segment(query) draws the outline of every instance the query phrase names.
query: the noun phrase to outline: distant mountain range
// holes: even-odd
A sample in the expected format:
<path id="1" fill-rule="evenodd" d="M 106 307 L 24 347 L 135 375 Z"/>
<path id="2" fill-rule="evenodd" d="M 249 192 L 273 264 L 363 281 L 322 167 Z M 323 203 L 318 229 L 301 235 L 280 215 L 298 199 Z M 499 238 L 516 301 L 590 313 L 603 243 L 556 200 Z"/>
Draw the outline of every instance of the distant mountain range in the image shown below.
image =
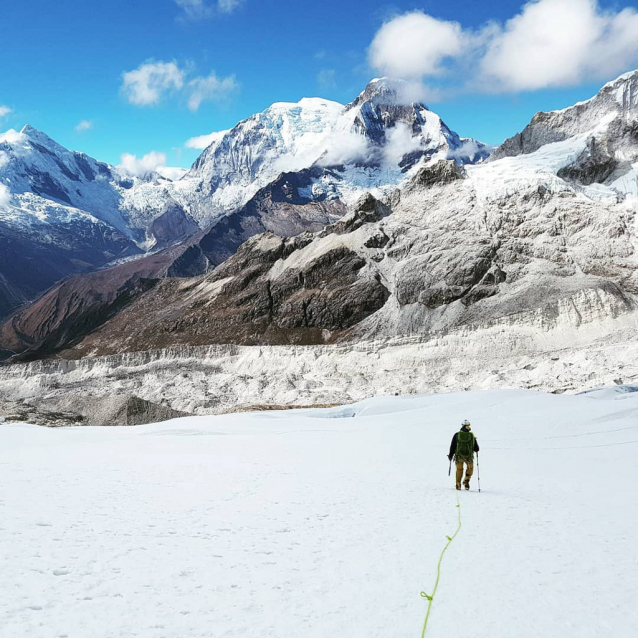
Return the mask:
<path id="1" fill-rule="evenodd" d="M 256 232 L 267 229 L 288 234 L 317 229 L 343 214 L 343 204 L 370 188 L 381 188 L 397 183 L 416 162 L 435 153 L 456 155 L 462 161 L 474 161 L 488 156 L 485 145 L 457 137 L 424 104 L 397 105 L 402 83 L 383 79 L 373 81 L 353 103 L 346 106 L 320 99 L 303 99 L 298 103 L 278 103 L 217 135 L 182 179 L 174 182 L 154 172 L 140 177 L 63 147 L 30 126 L 0 136 L 0 183 L 10 191 L 10 202 L 0 209 L 0 318 L 68 275 L 92 270 L 121 259 L 158 251 L 207 229 L 243 207 L 283 173 L 313 169 L 293 179 L 298 204 L 313 203 L 308 220 L 300 207 L 291 221 L 256 228 Z M 227 257 L 239 244 L 235 238 L 219 253 Z M 245 228 L 238 237 L 254 234 Z"/>
<path id="2" fill-rule="evenodd" d="M 324 343 L 413 335 L 442 335 L 454 330 L 513 324 L 542 330 L 605 321 L 636 310 L 638 295 L 637 223 L 638 197 L 638 74 L 636 70 L 609 83 L 593 98 L 564 110 L 537 114 L 523 131 L 492 151 L 479 142 L 458 136 L 422 103 L 402 103 L 402 82 L 375 80 L 347 107 L 321 99 L 305 99 L 296 104 L 277 104 L 217 135 L 182 179 L 173 182 L 156 174 L 132 178 L 118 169 L 65 149 L 29 127 L 0 141 L 0 181 L 11 189 L 10 205 L 0 212 L 0 313 L 5 315 L 51 286 L 39 299 L 0 323 L 0 349 L 6 357 L 39 358 L 56 354 L 68 357 L 146 350 L 174 345 Z M 75 273 L 99 269 L 93 273 L 59 280 Z"/>

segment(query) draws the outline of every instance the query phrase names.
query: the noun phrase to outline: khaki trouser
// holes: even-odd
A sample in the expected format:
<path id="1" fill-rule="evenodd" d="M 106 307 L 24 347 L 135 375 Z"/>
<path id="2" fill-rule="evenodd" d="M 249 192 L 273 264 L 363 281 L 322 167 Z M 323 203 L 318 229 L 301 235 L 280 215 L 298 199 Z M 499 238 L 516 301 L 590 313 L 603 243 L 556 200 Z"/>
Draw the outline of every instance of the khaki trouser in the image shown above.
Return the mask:
<path id="1" fill-rule="evenodd" d="M 462 459 L 456 458 L 456 485 L 457 489 L 460 489 L 463 476 L 464 462 L 466 466 L 465 477 L 463 484 L 467 487 L 469 487 L 469 483 L 473 473 L 473 459 Z"/>

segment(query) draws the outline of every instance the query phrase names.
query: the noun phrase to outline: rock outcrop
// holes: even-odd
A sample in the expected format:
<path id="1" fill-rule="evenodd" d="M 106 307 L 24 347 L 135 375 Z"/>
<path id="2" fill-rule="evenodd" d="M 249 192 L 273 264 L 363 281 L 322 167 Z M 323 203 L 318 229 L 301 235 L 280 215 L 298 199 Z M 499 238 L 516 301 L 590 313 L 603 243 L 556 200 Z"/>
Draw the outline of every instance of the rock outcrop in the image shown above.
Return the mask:
<path id="1" fill-rule="evenodd" d="M 135 396 L 92 396 L 84 392 L 80 394 L 69 392 L 63 396 L 41 397 L 33 397 L 27 400 L 7 401 L 0 399 L 0 424 L 16 422 L 29 423 L 51 427 L 87 426 L 130 426 L 154 423 L 187 416 L 188 413 L 176 410 L 164 405 L 154 403 Z"/>

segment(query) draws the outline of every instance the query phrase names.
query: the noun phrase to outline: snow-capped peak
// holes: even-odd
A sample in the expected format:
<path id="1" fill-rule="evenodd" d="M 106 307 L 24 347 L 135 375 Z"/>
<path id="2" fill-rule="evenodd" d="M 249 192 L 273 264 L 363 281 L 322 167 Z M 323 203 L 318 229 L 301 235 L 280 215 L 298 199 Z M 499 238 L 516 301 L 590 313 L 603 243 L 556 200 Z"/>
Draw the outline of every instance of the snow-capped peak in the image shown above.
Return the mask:
<path id="1" fill-rule="evenodd" d="M 42 148 L 59 156 L 65 156 L 75 153 L 70 151 L 43 132 L 28 124 L 26 124 L 20 131 L 21 140 L 27 143 L 31 147 L 42 152 Z"/>
<path id="2" fill-rule="evenodd" d="M 409 84 L 402 80 L 384 77 L 375 79 L 347 106 L 321 98 L 303 98 L 297 102 L 276 102 L 264 110 L 240 122 L 229 131 L 193 139 L 193 146 L 205 141 L 211 141 L 184 179 L 175 185 L 177 195 L 197 217 L 216 217 L 241 206 L 261 188 L 275 179 L 280 173 L 299 171 L 314 166 L 343 168 L 349 165 L 363 167 L 368 173 L 357 178 L 357 188 L 365 188 L 381 183 L 393 183 L 422 158 L 439 153 L 462 162 L 476 161 L 488 155 L 486 147 L 479 143 L 462 139 L 442 122 L 438 115 L 419 102 L 406 102 Z M 464 150 L 471 147 L 471 154 Z"/>
<path id="3" fill-rule="evenodd" d="M 401 79 L 386 77 L 372 79 L 363 91 L 351 103 L 346 106 L 346 111 L 357 107 L 364 103 L 369 103 L 379 106 L 396 106 L 412 104 L 413 100 L 409 99 L 410 87 L 409 83 Z M 422 107 L 427 108 L 424 104 L 419 103 Z"/>
<path id="4" fill-rule="evenodd" d="M 58 144 L 44 133 L 35 128 L 29 124 L 25 124 L 19 133 L 26 136 L 35 141 L 39 140 L 53 143 L 54 144 Z"/>
<path id="5" fill-rule="evenodd" d="M 603 86 L 596 95 L 591 98 L 561 110 L 537 113 L 525 129 L 503 143 L 492 155 L 492 159 L 515 155 L 532 153 L 547 144 L 563 141 L 575 136 L 605 136 L 614 143 L 620 142 L 622 138 L 632 135 L 631 130 L 638 117 L 638 69 L 624 74 Z"/>
<path id="6" fill-rule="evenodd" d="M 613 94 L 617 102 L 621 104 L 627 104 L 627 98 L 632 105 L 638 105 L 638 69 L 624 73 L 615 79 L 605 84 L 598 93 L 600 94 L 609 92 Z"/>
<path id="7" fill-rule="evenodd" d="M 321 142 L 330 134 L 343 111 L 343 105 L 332 101 L 319 98 L 304 98 L 297 102 L 276 102 L 263 111 L 241 121 L 230 130 L 210 136 L 211 143 L 202 153 L 186 176 L 176 184 L 177 191 L 197 215 L 212 217 L 229 211 L 243 204 L 262 187 L 272 181 L 282 172 L 301 170 L 313 164 L 323 151 Z"/>

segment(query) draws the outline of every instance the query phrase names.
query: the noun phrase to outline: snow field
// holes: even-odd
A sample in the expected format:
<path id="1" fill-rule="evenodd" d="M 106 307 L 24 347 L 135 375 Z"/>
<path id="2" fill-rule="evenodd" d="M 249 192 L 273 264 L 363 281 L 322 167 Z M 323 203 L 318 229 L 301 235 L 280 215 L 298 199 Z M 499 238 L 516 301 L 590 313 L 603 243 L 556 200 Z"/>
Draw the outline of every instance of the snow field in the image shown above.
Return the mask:
<path id="1" fill-rule="evenodd" d="M 303 637 L 396 638 L 420 635 L 427 605 L 419 591 L 431 593 L 441 550 L 456 527 L 456 495 L 446 456 L 451 438 L 462 418 L 469 418 L 480 443 L 481 494 L 477 492 L 476 470 L 471 492 L 460 494 L 463 527 L 446 553 L 426 636 L 472 635 L 477 638 L 600 637 L 628 638 L 638 635 L 638 615 L 633 598 L 638 579 L 635 570 L 635 483 L 638 422 L 638 394 L 611 389 L 587 395 L 548 395 L 526 391 L 473 392 L 414 397 L 384 397 L 334 409 L 192 417 L 136 428 L 88 428 L 48 429 L 25 425 L 0 425 L 0 635 L 15 638 L 68 638 Z"/>

